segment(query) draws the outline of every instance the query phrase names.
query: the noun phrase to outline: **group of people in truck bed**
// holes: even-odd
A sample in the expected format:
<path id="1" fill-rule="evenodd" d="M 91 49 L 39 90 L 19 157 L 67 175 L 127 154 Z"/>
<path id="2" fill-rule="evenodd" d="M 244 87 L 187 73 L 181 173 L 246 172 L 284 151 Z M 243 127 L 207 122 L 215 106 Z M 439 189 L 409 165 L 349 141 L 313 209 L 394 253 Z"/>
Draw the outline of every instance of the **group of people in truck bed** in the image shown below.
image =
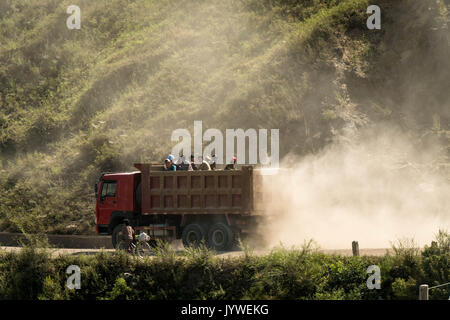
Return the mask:
<path id="1" fill-rule="evenodd" d="M 213 157 L 207 156 L 205 158 L 198 156 L 198 164 L 195 163 L 195 159 L 194 155 L 191 155 L 191 160 L 189 161 L 183 156 L 185 155 L 181 155 L 175 163 L 174 155 L 169 155 L 167 159 L 164 162 L 164 171 L 173 171 L 182 170 L 186 171 L 205 170 L 216 170 L 216 158 L 214 154 L 211 156 Z M 236 157 L 233 157 L 232 162 L 226 165 L 224 170 L 232 170 L 236 169 L 236 164 L 237 160 Z"/>

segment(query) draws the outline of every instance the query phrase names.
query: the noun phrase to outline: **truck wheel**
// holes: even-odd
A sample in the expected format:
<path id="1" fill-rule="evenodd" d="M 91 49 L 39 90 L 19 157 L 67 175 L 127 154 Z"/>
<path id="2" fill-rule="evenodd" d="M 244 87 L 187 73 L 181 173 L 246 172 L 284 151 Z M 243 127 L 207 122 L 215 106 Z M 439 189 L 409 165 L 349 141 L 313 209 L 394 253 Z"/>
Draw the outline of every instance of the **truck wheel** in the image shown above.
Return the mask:
<path id="1" fill-rule="evenodd" d="M 119 224 L 113 229 L 112 236 L 112 244 L 115 249 L 120 241 L 120 239 L 119 239 L 121 231 L 124 225 L 125 224 Z"/>
<path id="2" fill-rule="evenodd" d="M 191 246 L 196 247 L 200 246 L 201 241 L 205 239 L 206 234 L 203 227 L 198 224 L 195 223 L 187 225 L 183 230 L 182 235 L 182 241 L 184 246 L 187 247 Z"/>
<path id="3" fill-rule="evenodd" d="M 234 242 L 234 235 L 233 231 L 230 227 L 223 223 L 217 223 L 210 227 L 208 234 L 208 243 L 210 247 L 218 251 L 224 251 L 229 250 L 232 246 Z"/>

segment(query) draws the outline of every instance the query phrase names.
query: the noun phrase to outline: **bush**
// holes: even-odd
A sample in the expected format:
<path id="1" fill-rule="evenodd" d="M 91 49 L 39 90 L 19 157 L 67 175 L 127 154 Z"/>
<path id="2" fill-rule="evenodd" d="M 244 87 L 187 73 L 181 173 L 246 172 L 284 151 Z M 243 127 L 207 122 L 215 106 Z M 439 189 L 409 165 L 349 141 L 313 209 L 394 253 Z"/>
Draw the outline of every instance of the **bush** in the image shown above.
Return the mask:
<path id="1" fill-rule="evenodd" d="M 114 286 L 111 291 L 106 293 L 106 299 L 111 300 L 124 300 L 129 299 L 132 293 L 132 289 L 128 286 L 124 278 L 118 277 L 115 282 Z"/>
<path id="2" fill-rule="evenodd" d="M 418 292 L 417 281 L 411 277 L 406 280 L 401 278 L 397 278 L 392 284 L 392 291 L 393 295 L 396 299 L 407 300 L 413 300 L 417 299 Z"/>
<path id="3" fill-rule="evenodd" d="M 53 269 L 53 265 L 48 250 L 44 249 L 38 249 L 31 247 L 25 247 L 18 253 L 2 253 L 2 262 L 0 265 L 1 282 L 0 291 L 0 296 L 4 299 L 25 300 L 36 299 L 38 295 L 42 293 L 46 276 L 52 273 Z"/>
<path id="4" fill-rule="evenodd" d="M 426 246 L 422 254 L 422 267 L 424 272 L 423 281 L 424 284 L 428 284 L 430 287 L 439 285 L 450 282 L 450 233 L 443 230 L 439 230 L 436 236 L 436 241 L 433 241 L 430 246 Z M 445 299 L 450 297 L 450 285 L 440 288 L 435 288 L 430 290 L 430 299 Z"/>

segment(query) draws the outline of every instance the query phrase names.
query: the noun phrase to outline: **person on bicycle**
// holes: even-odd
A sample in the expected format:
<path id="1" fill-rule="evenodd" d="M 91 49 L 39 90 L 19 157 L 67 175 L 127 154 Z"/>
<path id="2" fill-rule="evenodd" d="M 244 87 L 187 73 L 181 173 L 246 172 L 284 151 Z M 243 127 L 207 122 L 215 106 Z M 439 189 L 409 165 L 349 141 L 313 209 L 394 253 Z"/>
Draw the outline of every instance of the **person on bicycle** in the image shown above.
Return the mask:
<path id="1" fill-rule="evenodd" d="M 124 242 L 125 240 L 126 248 L 127 252 L 131 252 L 131 245 L 134 239 L 135 232 L 132 226 L 131 227 L 128 219 L 126 219 L 123 221 L 124 225 L 122 229 L 122 234 Z"/>

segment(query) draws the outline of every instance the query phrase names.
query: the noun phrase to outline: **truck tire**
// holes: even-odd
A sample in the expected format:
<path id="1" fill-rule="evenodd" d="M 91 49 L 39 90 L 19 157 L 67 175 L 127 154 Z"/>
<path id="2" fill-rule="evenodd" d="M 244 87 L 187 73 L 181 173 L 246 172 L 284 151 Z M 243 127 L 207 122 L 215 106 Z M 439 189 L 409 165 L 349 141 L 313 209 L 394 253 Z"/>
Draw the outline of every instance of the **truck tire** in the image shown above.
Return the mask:
<path id="1" fill-rule="evenodd" d="M 119 240 L 120 233 L 124 225 L 125 224 L 119 224 L 113 229 L 112 236 L 112 244 L 115 249 L 117 245 L 119 243 L 120 239 Z"/>
<path id="2" fill-rule="evenodd" d="M 206 235 L 204 228 L 200 225 L 200 224 L 192 223 L 193 224 L 189 224 L 183 229 L 182 234 L 182 240 L 184 247 L 191 247 L 189 246 L 198 247 L 203 239 L 204 241 L 206 237 Z"/>
<path id="3" fill-rule="evenodd" d="M 234 233 L 232 229 L 227 225 L 219 222 L 213 225 L 209 228 L 208 235 L 208 245 L 213 249 L 217 251 L 225 251 L 230 250 L 234 243 Z"/>

